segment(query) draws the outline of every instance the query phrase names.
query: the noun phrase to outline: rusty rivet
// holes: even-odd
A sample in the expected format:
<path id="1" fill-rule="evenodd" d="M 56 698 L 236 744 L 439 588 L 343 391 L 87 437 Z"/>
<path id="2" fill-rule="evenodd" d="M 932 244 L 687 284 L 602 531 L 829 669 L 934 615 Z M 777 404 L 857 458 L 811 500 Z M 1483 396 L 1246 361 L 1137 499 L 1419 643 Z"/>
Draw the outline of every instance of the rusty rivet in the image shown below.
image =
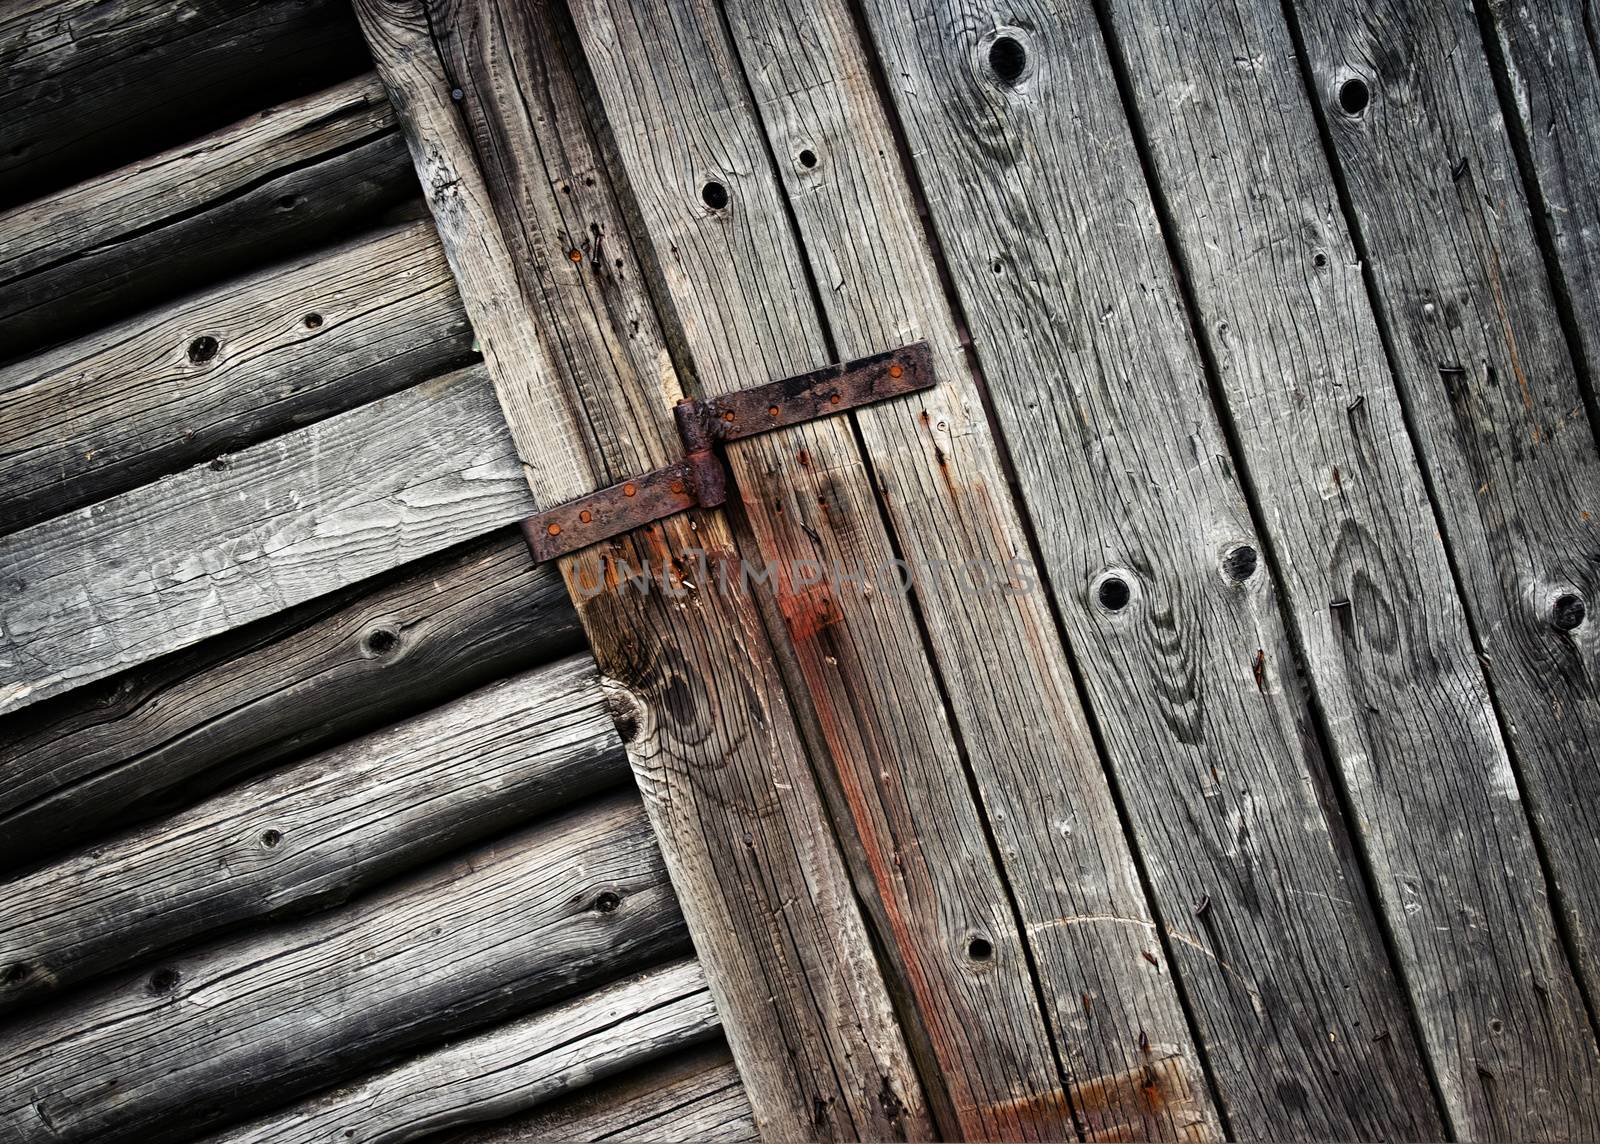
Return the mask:
<path id="1" fill-rule="evenodd" d="M 681 494 L 685 491 L 685 487 L 683 481 L 679 480 L 672 481 L 671 490 L 674 494 Z"/>
<path id="2" fill-rule="evenodd" d="M 552 522 L 547 527 L 547 534 L 553 537 L 560 534 L 561 530 L 561 526 L 558 523 Z"/>
<path id="3" fill-rule="evenodd" d="M 731 422 L 735 420 L 735 413 L 731 409 L 722 414 L 722 419 L 726 422 Z"/>
<path id="4" fill-rule="evenodd" d="M 588 510 L 582 510 L 579 515 L 579 518 L 581 522 L 586 524 L 591 522 L 592 518 L 592 513 Z"/>
<path id="5" fill-rule="evenodd" d="M 836 392 L 830 396 L 829 400 L 831 404 L 839 404 L 841 400 L 841 395 Z"/>
<path id="6" fill-rule="evenodd" d="M 578 263 L 582 261 L 583 255 L 580 249 L 573 248 L 568 255 L 569 259 L 574 263 Z"/>
<path id="7" fill-rule="evenodd" d="M 770 416 L 775 417 L 779 416 L 780 412 L 780 408 L 776 405 L 770 406 L 768 411 Z"/>
<path id="8" fill-rule="evenodd" d="M 635 484 L 629 483 L 624 485 L 623 490 L 624 497 L 633 497 L 636 493 L 637 490 Z"/>
<path id="9" fill-rule="evenodd" d="M 903 369 L 898 363 L 889 365 L 888 373 L 891 378 L 900 378 L 903 374 Z"/>

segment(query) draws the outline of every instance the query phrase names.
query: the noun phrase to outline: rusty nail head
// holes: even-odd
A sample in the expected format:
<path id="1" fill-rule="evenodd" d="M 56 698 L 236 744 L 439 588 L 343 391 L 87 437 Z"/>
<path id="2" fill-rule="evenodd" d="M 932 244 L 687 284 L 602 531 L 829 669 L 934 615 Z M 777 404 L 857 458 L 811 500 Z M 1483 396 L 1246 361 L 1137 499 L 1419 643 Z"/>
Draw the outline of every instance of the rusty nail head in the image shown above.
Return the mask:
<path id="1" fill-rule="evenodd" d="M 889 365 L 888 373 L 891 378 L 900 378 L 903 374 L 903 368 L 897 363 Z"/>
<path id="2" fill-rule="evenodd" d="M 731 410 L 722 413 L 722 419 L 726 422 L 732 422 L 735 418 L 735 413 Z"/>
<path id="3" fill-rule="evenodd" d="M 831 395 L 829 399 L 832 404 L 838 404 L 841 400 L 841 395 L 836 392 Z"/>
<path id="4" fill-rule="evenodd" d="M 548 534 L 552 536 L 560 535 L 561 527 L 558 523 L 553 522 L 548 525 L 547 530 Z"/>
<path id="5" fill-rule="evenodd" d="M 775 417 L 779 416 L 780 410 L 779 406 L 775 405 L 771 405 L 768 410 L 770 416 Z"/>
<path id="6" fill-rule="evenodd" d="M 568 258 L 575 263 L 581 262 L 583 256 L 581 250 L 575 248 L 569 251 Z"/>
<path id="7" fill-rule="evenodd" d="M 681 494 L 685 491 L 685 487 L 683 481 L 677 480 L 672 483 L 671 488 L 672 492 L 676 494 Z"/>
<path id="8" fill-rule="evenodd" d="M 588 510 L 582 510 L 579 515 L 580 521 L 584 523 L 590 523 L 592 519 L 592 513 Z"/>
<path id="9" fill-rule="evenodd" d="M 623 492 L 625 496 L 630 497 L 634 496 L 637 490 L 635 484 L 629 483 L 624 485 Z"/>

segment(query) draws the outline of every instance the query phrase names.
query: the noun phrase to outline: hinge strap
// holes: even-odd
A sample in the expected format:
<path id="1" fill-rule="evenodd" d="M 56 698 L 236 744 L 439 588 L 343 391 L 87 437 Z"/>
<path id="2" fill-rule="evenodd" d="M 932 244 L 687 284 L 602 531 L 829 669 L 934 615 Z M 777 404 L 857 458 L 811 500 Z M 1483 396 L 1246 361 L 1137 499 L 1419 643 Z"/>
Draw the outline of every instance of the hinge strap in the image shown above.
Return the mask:
<path id="1" fill-rule="evenodd" d="M 924 341 L 895 350 L 709 399 L 682 399 L 673 410 L 686 455 L 678 462 L 631 478 L 531 516 L 521 523 L 535 560 L 542 563 L 694 507 L 715 507 L 726 500 L 726 473 L 713 448 L 717 443 L 742 439 L 933 387 L 932 353 Z"/>

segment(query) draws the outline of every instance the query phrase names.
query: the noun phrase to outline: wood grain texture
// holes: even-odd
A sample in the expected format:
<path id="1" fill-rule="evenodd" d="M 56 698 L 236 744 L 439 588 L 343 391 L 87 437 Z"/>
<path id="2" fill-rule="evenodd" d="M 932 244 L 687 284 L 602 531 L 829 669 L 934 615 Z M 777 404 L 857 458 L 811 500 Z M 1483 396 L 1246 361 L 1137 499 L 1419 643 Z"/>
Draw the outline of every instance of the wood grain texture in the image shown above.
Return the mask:
<path id="1" fill-rule="evenodd" d="M 178 5 L 131 0 L 13 0 L 0 15 L 0 104 L 8 110 L 0 131 L 0 206 L 31 198 L 137 156 L 139 146 L 154 138 L 159 146 L 194 135 L 197 120 L 203 130 L 280 99 L 348 75 L 366 65 L 358 31 L 347 9 L 331 0 L 188 0 Z"/>
<path id="2" fill-rule="evenodd" d="M 0 711 L 37 701 L 443 549 L 526 515 L 532 508 L 492 391 L 481 367 L 472 367 L 0 539 L 0 582 L 8 592 L 0 616 Z"/>
<path id="3" fill-rule="evenodd" d="M 589 1141 L 622 1140 L 667 1144 L 695 1141 L 710 1144 L 740 1144 L 758 1139 L 749 1103 L 726 1045 L 719 1043 L 677 1054 L 668 1063 L 657 1062 L 611 1081 L 594 1084 L 523 1116 L 445 1136 L 451 1144 L 529 1144 L 540 1141 Z"/>
<path id="4" fill-rule="evenodd" d="M 632 764 L 763 1132 L 773 1139 L 925 1137 L 931 1130 L 923 1100 L 759 618 L 749 600 L 690 582 L 681 562 L 689 550 L 737 563 L 738 555 L 720 512 L 682 515 L 561 563 L 611 694 Z M 596 487 L 612 466 L 635 472 L 680 452 L 667 412 L 680 391 L 560 49 L 539 6 L 443 5 L 424 16 L 417 6 L 369 0 L 357 10 L 397 108 L 466 303 L 541 505 Z M 622 586 L 612 558 L 660 569 L 661 591 L 642 596 Z"/>
<path id="5" fill-rule="evenodd" d="M 1312 673 L 1346 680 L 1321 687 L 1323 705 L 1355 741 L 1347 775 L 1456 1129 L 1463 1136 L 1585 1139 L 1600 1133 L 1600 1057 L 1580 991 L 1559 940 L 1527 816 L 1540 828 L 1593 990 L 1600 907 L 1592 873 L 1600 856 L 1600 776 L 1574 763 L 1600 746 L 1600 627 L 1561 628 L 1565 595 L 1582 611 L 1600 588 L 1600 536 L 1588 518 L 1600 509 L 1600 463 L 1475 20 L 1465 7 L 1336 1 L 1294 6 L 1312 79 L 1371 267 L 1396 370 L 1470 617 L 1479 637 L 1518 773 L 1493 734 L 1494 719 L 1410 452 L 1402 447 L 1400 415 L 1366 306 L 1341 315 L 1342 346 L 1354 350 L 1306 381 L 1328 396 L 1316 418 L 1319 446 L 1295 442 L 1308 486 L 1331 464 L 1345 474 L 1323 542 L 1340 555 L 1321 584 L 1308 558 L 1305 612 L 1327 618 L 1305 630 Z M 1357 302 L 1355 259 L 1334 215 L 1328 259 Z M 1330 213 L 1334 203 L 1321 168 L 1284 164 L 1287 184 L 1313 181 Z M 1302 281 L 1312 242 L 1284 267 Z M 1321 610 L 1340 595 L 1352 602 L 1345 617 Z"/>
<path id="6" fill-rule="evenodd" d="M 927 649 L 910 599 L 841 583 L 778 589 L 777 603 L 842 790 L 842 818 L 861 840 L 857 881 L 925 1043 L 930 1083 L 944 1089 L 946 1133 L 955 1138 L 1053 1138 L 1073 1133 L 1074 1087 L 1127 1072 L 1155 1053 L 1181 1052 L 1193 1088 L 1137 1092 L 1132 1136 L 1193 1139 L 1215 1129 L 1178 997 L 1155 955 L 1160 948 L 1045 598 L 987 589 L 956 575 L 927 583 L 916 599 L 932 640 Z M 921 567 L 984 561 L 1004 575 L 1028 550 L 909 194 L 846 7 L 729 4 L 727 15 L 761 112 L 746 98 L 739 60 L 713 5 L 595 1 L 572 6 L 623 164 L 704 390 L 713 395 L 824 366 L 831 352 L 805 280 L 806 259 L 819 283 L 838 357 L 855 358 L 927 337 L 936 345 L 939 390 L 856 414 L 866 459 L 843 418 L 739 443 L 728 454 L 742 509 L 768 560 L 883 569 L 901 553 Z M 727 207 L 708 207 L 702 190 L 709 180 L 729 195 Z M 1047 1011 L 1041 1014 L 1029 958 L 1043 967 Z M 976 804 L 961 772 L 968 762 L 978 774 L 983 804 Z M 999 834 L 1003 865 L 985 842 L 990 826 Z M 873 484 L 882 488 L 891 534 L 880 515 Z M 1077 831 L 1055 827 L 1076 813 Z M 1021 927 L 1007 896 L 1021 899 Z"/>
<path id="7" fill-rule="evenodd" d="M 684 951 L 683 929 L 645 817 L 632 795 L 608 798 L 399 882 L 330 914 L 245 935 L 172 958 L 11 1025 L 0 1051 L 0 1141 L 161 1140 L 188 1138 L 334 1083 L 405 1050 L 554 1002 L 597 980 Z"/>
<path id="8" fill-rule="evenodd" d="M 362 404 L 472 360 L 472 334 L 431 223 L 421 221 L 359 238 L 333 251 L 302 256 L 0 369 L 0 478 L 9 492 L 0 511 L 0 532 L 7 532 L 118 493 L 209 458 Z"/>
<path id="9" fill-rule="evenodd" d="M 0 355 L 8 359 L 207 284 L 259 267 L 262 261 L 347 235 L 353 227 L 415 194 L 415 184 L 380 85 L 371 74 L 274 107 L 203 138 L 126 166 L 0 215 Z"/>
<path id="10" fill-rule="evenodd" d="M 171 808 L 188 805 L 230 781 L 365 732 L 581 647 L 584 639 L 557 571 L 531 565 L 522 536 L 503 533 L 436 560 L 418 562 L 374 583 L 360 583 L 0 720 L 0 868 L 14 870 Z"/>
<path id="11" fill-rule="evenodd" d="M 183 946 L 223 928 L 337 904 L 365 888 L 460 848 L 489 838 L 629 780 L 627 766 L 589 657 L 580 655 L 498 683 L 210 798 L 192 809 L 91 847 L 0 886 L 0 1012 L 165 949 Z"/>
<path id="12" fill-rule="evenodd" d="M 1052 6 L 867 3 L 866 13 L 1013 461 L 1160 913 L 1167 940 L 1234 1132 L 1245 1138 L 1433 1137 L 1440 1132 L 1424 1064 L 1347 848 L 1343 826 L 1323 796 L 1326 774 L 1309 708 L 1296 680 L 1276 583 L 1266 567 L 1192 338 L 1095 16 L 1087 2 Z"/>
<path id="13" fill-rule="evenodd" d="M 1516 130 L 1526 152 L 1542 222 L 1554 250 L 1556 285 L 1571 308 L 1591 391 L 1600 365 L 1600 205 L 1593 190 L 1600 179 L 1600 35 L 1600 16 L 1591 0 L 1487 0 L 1479 8 L 1492 14 L 1492 28 L 1509 84 Z M 1493 140 L 1499 132 L 1486 132 Z"/>
<path id="14" fill-rule="evenodd" d="M 694 960 L 682 960 L 633 976 L 534 1015 L 449 1044 L 414 1059 L 222 1134 L 218 1140 L 315 1144 L 336 1139 L 393 1142 L 435 1137 L 438 1133 L 519 1113 L 657 1058 L 673 1055 L 717 1035 L 718 1020 L 702 971 Z"/>

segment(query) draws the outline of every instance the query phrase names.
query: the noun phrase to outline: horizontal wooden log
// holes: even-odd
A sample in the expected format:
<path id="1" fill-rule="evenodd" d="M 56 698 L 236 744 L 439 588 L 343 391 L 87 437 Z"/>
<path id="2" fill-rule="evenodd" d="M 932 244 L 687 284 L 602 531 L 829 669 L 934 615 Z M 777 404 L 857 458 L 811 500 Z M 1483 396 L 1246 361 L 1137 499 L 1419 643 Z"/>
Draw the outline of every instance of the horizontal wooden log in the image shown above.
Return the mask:
<path id="1" fill-rule="evenodd" d="M 9 493 L 0 507 L 0 534 L 121 492 L 225 452 L 364 403 L 472 360 L 472 334 L 431 223 L 419 221 L 360 238 L 331 252 L 308 254 L 172 304 L 0 369 L 0 483 Z"/>
<path id="2" fill-rule="evenodd" d="M 350 234 L 351 227 L 416 194 L 417 186 L 389 106 L 375 78 L 368 75 L 269 110 L 196 141 L 133 164 L 0 215 L 0 345 L 8 359 L 207 284 L 253 269 L 265 260 Z"/>
<path id="3" fill-rule="evenodd" d="M 0 124 L 0 205 L 25 200 L 93 173 L 152 150 L 203 131 L 288 96 L 351 74 L 365 64 L 359 34 L 346 6 L 333 0 L 191 0 L 181 5 L 135 0 L 18 0 L 0 14 L 0 104 L 7 112 Z"/>
<path id="4" fill-rule="evenodd" d="M 453 1144 L 529 1144 L 536 1141 L 593 1141 L 620 1139 L 637 1142 L 744 1142 L 758 1139 L 750 1104 L 725 1043 L 716 1043 L 677 1056 L 669 1063 L 657 1063 L 607 1083 L 597 1084 L 526 1115 L 444 1137 Z"/>
<path id="5" fill-rule="evenodd" d="M 392 1144 L 522 1112 L 567 1092 L 717 1036 L 716 1012 L 700 966 L 690 958 L 639 974 L 554 1008 L 474 1036 L 222 1134 L 224 1141 L 318 1144 L 337 1139 L 379 1140 Z"/>
<path id="6" fill-rule="evenodd" d="M 85 978 L 240 923 L 325 906 L 416 866 L 628 781 L 630 774 L 590 656 L 581 654 L 473 692 L 450 703 L 231 790 L 195 808 L 0 885 L 0 1013 Z"/>
<path id="7" fill-rule="evenodd" d="M 482 368 L 476 365 L 0 540 L 0 569 L 7 591 L 0 613 L 0 712 L 64 691 L 446 548 L 528 514 L 533 509 L 509 435 Z"/>
<path id="8" fill-rule="evenodd" d="M 9 1026 L 0 1051 L 0 1140 L 162 1140 L 187 1137 L 265 1111 L 405 1051 L 551 1002 L 595 981 L 684 951 L 685 934 L 654 840 L 636 797 L 607 798 L 402 881 L 331 913 L 239 937 L 162 962 Z"/>
<path id="9" fill-rule="evenodd" d="M 580 649 L 583 638 L 559 574 L 532 563 L 520 534 L 500 534 L 442 558 L 419 563 L 379 582 L 356 585 L 87 688 L 0 719 L 0 871 L 38 862 L 53 852 L 189 802 L 239 777 L 365 732 L 489 682 Z"/>

